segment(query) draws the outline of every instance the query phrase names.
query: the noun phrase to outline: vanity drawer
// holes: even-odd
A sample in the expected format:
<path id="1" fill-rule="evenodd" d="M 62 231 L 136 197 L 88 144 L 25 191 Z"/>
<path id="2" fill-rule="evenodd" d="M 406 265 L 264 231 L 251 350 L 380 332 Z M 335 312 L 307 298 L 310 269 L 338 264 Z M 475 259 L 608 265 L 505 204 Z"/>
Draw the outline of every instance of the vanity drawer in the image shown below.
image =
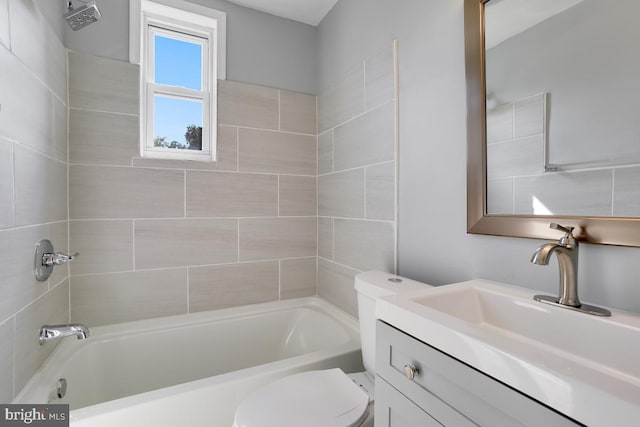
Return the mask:
<path id="1" fill-rule="evenodd" d="M 422 342 L 378 320 L 377 327 L 376 372 L 392 386 L 444 425 L 453 427 L 478 425 L 490 427 L 541 426 L 549 427 L 581 425 L 532 399 Z M 405 376 L 404 367 L 407 365 L 415 366 L 418 370 L 412 381 Z"/>

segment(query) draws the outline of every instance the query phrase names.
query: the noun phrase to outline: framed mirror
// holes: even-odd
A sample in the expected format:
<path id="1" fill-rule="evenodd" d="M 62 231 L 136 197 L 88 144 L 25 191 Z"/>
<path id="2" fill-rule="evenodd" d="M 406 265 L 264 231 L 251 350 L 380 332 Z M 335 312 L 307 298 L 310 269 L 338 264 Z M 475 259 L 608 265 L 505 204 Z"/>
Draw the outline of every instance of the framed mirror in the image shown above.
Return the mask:
<path id="1" fill-rule="evenodd" d="M 464 0 L 465 18 L 465 50 L 467 97 L 467 229 L 469 233 L 532 238 L 557 239 L 560 234 L 548 228 L 551 221 L 576 227 L 576 236 L 583 242 L 640 247 L 640 49 L 635 41 L 640 39 L 640 28 L 635 17 L 640 13 L 640 1 L 620 0 L 614 3 L 595 0 Z"/>

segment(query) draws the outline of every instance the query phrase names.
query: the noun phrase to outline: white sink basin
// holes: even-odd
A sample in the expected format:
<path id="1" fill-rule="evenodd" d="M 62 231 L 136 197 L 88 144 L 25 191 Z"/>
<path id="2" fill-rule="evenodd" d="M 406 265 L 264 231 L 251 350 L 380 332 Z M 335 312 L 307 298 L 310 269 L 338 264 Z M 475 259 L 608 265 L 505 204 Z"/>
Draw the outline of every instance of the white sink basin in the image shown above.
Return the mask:
<path id="1" fill-rule="evenodd" d="M 612 317 L 598 317 L 533 301 L 533 296 L 540 292 L 482 280 L 473 281 L 433 288 L 417 293 L 381 298 L 376 307 L 377 317 L 419 339 L 589 426 L 636 426 L 640 417 L 640 316 L 613 310 Z"/>

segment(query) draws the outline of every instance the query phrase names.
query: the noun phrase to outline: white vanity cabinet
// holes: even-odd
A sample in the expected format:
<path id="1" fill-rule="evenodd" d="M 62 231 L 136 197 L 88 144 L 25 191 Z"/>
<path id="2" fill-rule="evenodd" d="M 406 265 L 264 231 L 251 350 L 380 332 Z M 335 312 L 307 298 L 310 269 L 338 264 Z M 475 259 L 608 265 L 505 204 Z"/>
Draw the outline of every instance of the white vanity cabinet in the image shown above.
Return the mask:
<path id="1" fill-rule="evenodd" d="M 577 426 L 582 425 L 469 366 L 383 322 L 378 320 L 376 335 L 376 382 L 375 427 L 412 427 L 435 426 L 463 427 L 470 426 L 505 427 L 527 426 L 536 427 Z"/>

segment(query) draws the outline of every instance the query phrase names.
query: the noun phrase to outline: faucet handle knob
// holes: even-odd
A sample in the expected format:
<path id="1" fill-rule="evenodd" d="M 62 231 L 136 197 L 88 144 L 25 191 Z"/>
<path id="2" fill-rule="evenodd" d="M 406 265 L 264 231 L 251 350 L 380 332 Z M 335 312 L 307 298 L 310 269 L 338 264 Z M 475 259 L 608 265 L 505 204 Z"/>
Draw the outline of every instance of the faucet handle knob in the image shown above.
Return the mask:
<path id="1" fill-rule="evenodd" d="M 550 228 L 558 230 L 564 232 L 565 234 L 559 241 L 560 244 L 570 247 L 574 246 L 577 247 L 578 243 L 577 239 L 575 237 L 572 233 L 575 228 L 571 226 L 563 226 L 556 223 L 551 223 Z"/>
<path id="2" fill-rule="evenodd" d="M 576 227 L 568 226 L 563 226 L 559 224 L 555 223 L 550 223 L 550 226 L 548 226 L 552 229 L 555 229 L 563 232 L 567 234 L 568 235 L 572 234 L 572 233 L 575 228 Z"/>

